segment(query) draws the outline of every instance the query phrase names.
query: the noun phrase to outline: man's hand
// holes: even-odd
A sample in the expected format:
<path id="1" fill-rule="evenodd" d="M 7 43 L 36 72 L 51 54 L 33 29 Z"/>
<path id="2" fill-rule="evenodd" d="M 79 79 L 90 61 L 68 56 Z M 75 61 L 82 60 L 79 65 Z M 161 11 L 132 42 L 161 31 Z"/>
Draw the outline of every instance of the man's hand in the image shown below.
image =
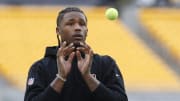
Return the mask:
<path id="1" fill-rule="evenodd" d="M 76 53 L 76 54 L 78 61 L 78 67 L 86 83 L 90 90 L 91 91 L 93 92 L 99 85 L 100 83 L 97 79 L 92 76 L 90 72 L 92 64 L 93 58 L 93 52 L 90 47 L 86 44 L 81 43 L 79 44 L 83 47 L 78 47 Z M 85 55 L 85 57 L 82 57 L 80 53 L 81 52 L 83 52 Z"/>
<path id="2" fill-rule="evenodd" d="M 65 45 L 68 43 L 64 42 L 63 42 L 61 47 L 58 49 L 57 56 L 57 60 L 58 74 L 62 77 L 66 79 L 68 74 L 69 74 L 69 73 L 71 69 L 72 61 L 75 55 L 75 52 L 73 52 L 75 48 L 73 45 L 73 43 L 72 43 L 67 46 Z M 66 60 L 65 58 L 68 56 L 68 57 Z"/>
<path id="3" fill-rule="evenodd" d="M 86 44 L 82 43 L 79 44 L 83 47 L 78 47 L 76 51 L 76 55 L 78 60 L 78 67 L 83 77 L 89 75 L 90 74 L 90 70 L 92 65 L 93 57 L 93 52 L 90 47 Z M 83 52 L 85 55 L 84 59 L 83 57 L 82 57 L 80 52 Z"/>

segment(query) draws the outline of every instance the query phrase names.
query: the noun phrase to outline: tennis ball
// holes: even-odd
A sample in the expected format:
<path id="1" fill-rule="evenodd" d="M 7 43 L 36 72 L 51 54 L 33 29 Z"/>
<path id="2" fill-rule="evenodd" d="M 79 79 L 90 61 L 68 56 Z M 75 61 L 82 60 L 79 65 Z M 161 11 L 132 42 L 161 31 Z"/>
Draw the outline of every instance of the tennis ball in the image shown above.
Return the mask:
<path id="1" fill-rule="evenodd" d="M 105 13 L 105 16 L 110 20 L 114 20 L 118 18 L 118 13 L 117 9 L 113 8 L 108 8 Z"/>

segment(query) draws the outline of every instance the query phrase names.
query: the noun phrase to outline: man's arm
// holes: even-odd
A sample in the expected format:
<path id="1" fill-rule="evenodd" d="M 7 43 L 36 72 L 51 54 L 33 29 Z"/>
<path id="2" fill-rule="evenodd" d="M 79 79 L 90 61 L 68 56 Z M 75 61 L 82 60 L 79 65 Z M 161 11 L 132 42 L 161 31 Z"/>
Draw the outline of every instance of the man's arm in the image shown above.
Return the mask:
<path id="1" fill-rule="evenodd" d="M 127 101 L 127 98 L 124 87 L 124 82 L 121 74 L 119 70 L 118 71 L 118 67 L 115 62 L 111 57 L 107 56 L 101 57 L 99 61 L 102 59 L 102 63 L 100 63 L 99 68 L 101 68 L 102 75 L 103 73 L 104 75 L 103 79 L 104 77 L 103 83 L 99 81 L 92 76 L 91 75 L 90 71 L 92 66 L 92 62 L 97 60 L 93 60 L 93 52 L 89 45 L 88 45 L 85 43 L 80 43 L 81 47 L 78 47 L 76 51 L 76 54 L 78 62 L 78 68 L 81 73 L 81 74 L 90 90 L 91 91 L 92 91 L 95 97 L 95 100 L 100 101 Z M 83 58 L 81 53 L 80 52 L 84 53 L 84 58 Z"/>
<path id="2" fill-rule="evenodd" d="M 58 49 L 57 54 L 57 61 L 58 77 L 55 78 L 47 88 L 45 85 L 45 79 L 46 79 L 44 75 L 45 74 L 45 70 L 43 73 L 43 69 L 39 69 L 43 67 L 41 63 L 41 66 L 40 63 L 36 66 L 37 65 L 32 66 L 31 70 L 30 70 L 28 78 L 32 78 L 31 77 L 35 78 L 34 83 L 35 84 L 30 85 L 29 86 L 27 82 L 27 88 L 25 96 L 25 101 L 59 101 L 59 97 L 63 87 L 65 80 L 71 69 L 72 61 L 75 54 L 74 51 L 73 53 L 74 48 L 72 43 L 67 46 L 65 45 L 68 43 L 64 42 L 63 42 L 61 47 Z M 66 56 L 69 55 L 68 59 L 66 61 L 64 57 Z"/>
<path id="3" fill-rule="evenodd" d="M 88 75 L 87 75 L 83 77 L 85 81 L 89 88 L 89 89 L 91 92 L 95 91 L 95 90 L 100 84 L 100 82 L 90 74 Z"/>
<path id="4" fill-rule="evenodd" d="M 124 83 L 122 76 L 118 68 L 118 67 L 112 58 L 108 57 L 105 57 L 105 60 L 103 64 L 104 64 L 102 68 L 107 69 L 108 69 L 107 72 L 104 73 L 104 81 L 103 83 L 98 80 L 91 75 L 89 75 L 85 77 L 84 78 L 85 81 L 89 88 L 92 92 L 94 95 L 95 99 L 101 101 L 99 100 L 104 101 L 128 101 L 127 96 L 125 92 Z M 102 72 L 104 72 L 103 70 Z"/>
<path id="5" fill-rule="evenodd" d="M 59 99 L 60 93 L 59 93 L 56 91 L 55 91 L 54 87 L 47 84 L 45 83 L 47 83 L 45 79 L 47 79 L 47 74 L 43 69 L 39 69 L 43 67 L 41 63 L 39 62 L 36 63 L 31 67 L 29 72 L 28 74 L 28 78 L 26 86 L 26 93 L 25 91 L 24 101 L 52 101 L 53 98 L 53 101 L 60 101 Z M 60 80 L 56 80 L 58 79 L 56 77 L 55 79 L 52 83 L 56 81 L 58 81 Z M 56 85 L 61 83 L 59 82 L 55 82 L 57 83 L 54 83 Z M 62 84 L 63 86 L 63 81 Z M 61 88 L 62 90 L 62 87 Z"/>

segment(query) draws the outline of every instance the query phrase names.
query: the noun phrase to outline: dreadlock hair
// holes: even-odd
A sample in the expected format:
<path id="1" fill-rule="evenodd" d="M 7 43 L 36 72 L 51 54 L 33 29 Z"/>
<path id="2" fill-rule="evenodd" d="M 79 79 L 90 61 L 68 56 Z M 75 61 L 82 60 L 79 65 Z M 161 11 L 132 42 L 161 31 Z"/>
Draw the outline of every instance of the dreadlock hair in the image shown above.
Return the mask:
<path id="1" fill-rule="evenodd" d="M 85 17 L 85 18 L 87 22 L 87 18 L 84 12 L 80 9 L 76 7 L 68 7 L 64 9 L 58 13 L 57 21 L 56 22 L 56 23 L 58 27 L 61 22 L 65 14 L 71 12 L 78 12 L 82 13 Z"/>
<path id="2" fill-rule="evenodd" d="M 82 13 L 85 17 L 87 23 L 87 18 L 84 12 L 80 9 L 76 7 L 68 7 L 59 12 L 57 18 L 56 22 L 57 26 L 59 26 L 65 14 L 71 12 L 78 12 Z M 58 34 L 57 33 L 58 44 L 60 47 L 60 39 Z"/>

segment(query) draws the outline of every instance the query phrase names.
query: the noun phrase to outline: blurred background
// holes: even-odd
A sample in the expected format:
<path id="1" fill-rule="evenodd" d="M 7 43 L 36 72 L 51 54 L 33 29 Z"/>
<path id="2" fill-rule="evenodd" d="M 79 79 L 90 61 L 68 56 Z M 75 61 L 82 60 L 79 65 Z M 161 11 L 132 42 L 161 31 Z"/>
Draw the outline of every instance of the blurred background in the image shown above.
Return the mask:
<path id="1" fill-rule="evenodd" d="M 59 11 L 68 6 L 76 6 L 81 8 L 86 14 L 88 18 L 88 23 L 89 31 L 87 41 L 96 53 L 107 54 L 114 58 L 119 66 L 124 78 L 126 88 L 129 101 L 180 101 L 180 26 L 180 0 L 0 0 L 0 57 L 0 101 L 23 101 L 26 80 L 29 67 L 36 61 L 42 58 L 46 47 L 49 46 L 57 45 L 56 32 L 55 33 L 56 23 L 56 18 Z M 120 17 L 114 21 L 109 21 L 105 16 L 105 12 L 108 7 L 113 7 L 118 9 Z"/>

